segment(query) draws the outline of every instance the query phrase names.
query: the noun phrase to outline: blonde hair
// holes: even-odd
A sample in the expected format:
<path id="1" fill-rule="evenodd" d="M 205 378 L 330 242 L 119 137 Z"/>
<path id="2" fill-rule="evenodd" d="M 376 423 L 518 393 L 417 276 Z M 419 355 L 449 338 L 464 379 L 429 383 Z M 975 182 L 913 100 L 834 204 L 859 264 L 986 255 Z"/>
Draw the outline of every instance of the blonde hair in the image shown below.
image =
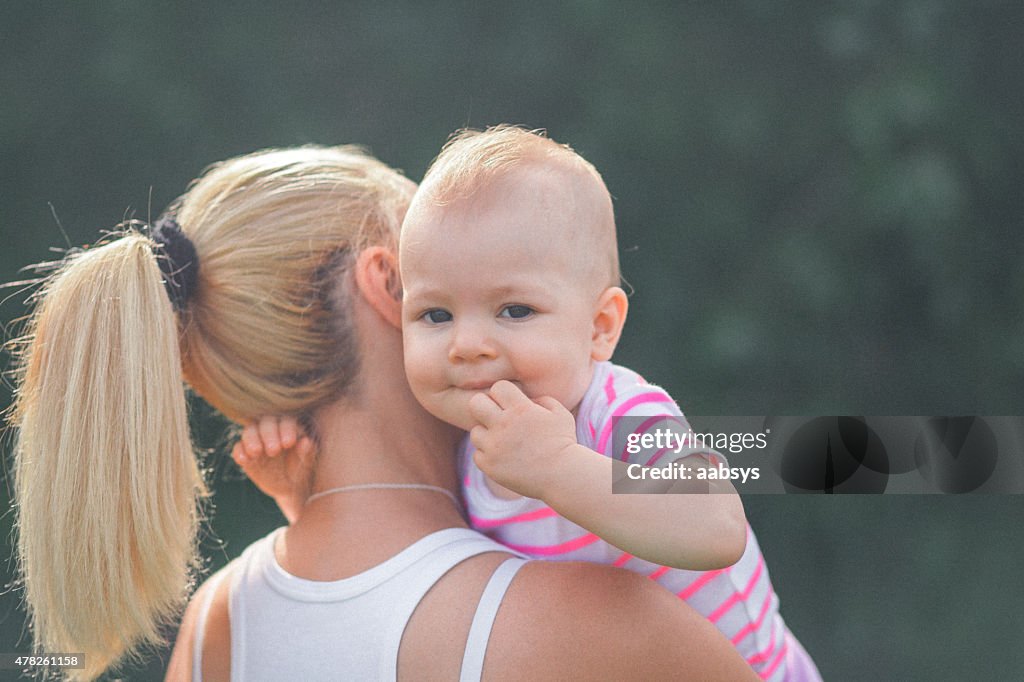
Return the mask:
<path id="1" fill-rule="evenodd" d="M 200 501 L 207 493 L 190 441 L 182 377 L 228 418 L 244 421 L 266 413 L 304 414 L 342 394 L 349 387 L 357 362 L 345 301 L 345 269 L 356 252 L 370 244 L 394 246 L 401 220 L 416 185 L 355 147 L 304 147 L 260 152 L 213 165 L 173 206 L 179 223 L 196 248 L 199 264 L 197 288 L 184 309 L 176 314 L 164 287 L 151 239 L 134 230 L 68 258 L 42 288 L 25 336 L 13 342 L 20 358 L 12 422 L 17 429 L 15 463 L 18 558 L 36 650 L 86 653 L 86 669 L 68 674 L 90 680 L 141 646 L 161 643 L 160 628 L 179 613 L 198 566 L 196 543 Z"/>
<path id="2" fill-rule="evenodd" d="M 428 169 L 421 184 L 420 196 L 442 206 L 470 196 L 483 185 L 526 165 L 535 163 L 583 180 L 583 185 L 589 188 L 589 198 L 596 215 L 600 216 L 589 228 L 594 239 L 591 243 L 601 255 L 606 267 L 607 285 L 618 285 L 621 280 L 617 249 L 617 241 L 611 197 L 600 174 L 594 166 L 568 145 L 553 141 L 542 128 L 532 130 L 509 124 L 500 124 L 482 130 L 466 129 L 455 131 Z"/>

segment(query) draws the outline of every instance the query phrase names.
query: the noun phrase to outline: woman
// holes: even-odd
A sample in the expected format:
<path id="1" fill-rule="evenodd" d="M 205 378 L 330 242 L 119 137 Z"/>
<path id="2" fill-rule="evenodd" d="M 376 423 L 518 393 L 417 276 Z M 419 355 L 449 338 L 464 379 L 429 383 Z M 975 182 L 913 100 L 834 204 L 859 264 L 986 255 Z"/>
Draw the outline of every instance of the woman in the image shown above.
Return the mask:
<path id="1" fill-rule="evenodd" d="M 70 258 L 45 288 L 26 339 L 16 407 L 16 474 L 20 564 L 37 646 L 47 651 L 85 651 L 84 679 L 94 677 L 139 646 L 159 641 L 159 628 L 178 613 L 196 566 L 197 504 L 206 491 L 191 449 L 181 379 L 229 418 L 245 423 L 267 413 L 301 415 L 317 435 L 319 454 L 308 484 L 312 494 L 286 530 L 270 535 L 198 590 L 186 613 L 167 675 L 171 679 L 455 678 L 540 678 L 628 678 L 756 679 L 730 645 L 710 625 L 661 588 L 630 573 L 588 565 L 530 563 L 521 569 L 500 547 L 467 530 L 456 500 L 455 430 L 429 417 L 412 398 L 404 377 L 399 323 L 400 291 L 394 253 L 400 221 L 415 186 L 356 148 L 307 148 L 256 153 L 214 166 L 171 208 L 175 219 L 162 221 L 149 237 L 134 232 Z M 321 641 L 325 627 L 347 620 L 340 636 Z M 414 588 L 406 585 L 422 577 L 421 560 L 438 574 Z M 387 586 L 399 586 L 391 600 L 372 601 Z"/>

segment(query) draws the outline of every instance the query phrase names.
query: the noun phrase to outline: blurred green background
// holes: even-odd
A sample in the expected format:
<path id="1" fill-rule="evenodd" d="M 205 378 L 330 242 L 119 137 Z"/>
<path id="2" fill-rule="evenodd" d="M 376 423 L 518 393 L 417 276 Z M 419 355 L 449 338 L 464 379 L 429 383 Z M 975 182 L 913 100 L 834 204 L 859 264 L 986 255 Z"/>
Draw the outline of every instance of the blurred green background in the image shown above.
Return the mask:
<path id="1" fill-rule="evenodd" d="M 416 180 L 453 129 L 505 122 L 545 128 L 598 166 L 615 198 L 624 273 L 636 292 L 618 360 L 666 387 L 691 414 L 1020 414 L 1024 382 L 1024 192 L 1024 4 L 1010 1 L 891 0 L 618 3 L 601 1 L 553 3 L 132 3 L 96 0 L 86 3 L 7 3 L 0 13 L 0 282 L 21 279 L 20 267 L 55 257 L 47 248 L 84 245 L 126 217 L 153 218 L 210 162 L 268 146 L 357 142 Z M 1020 540 L 1024 497 L 771 496 L 745 500 L 788 621 L 829 680 L 1019 679 L 1024 666 Z M 275 509 L 225 462 L 226 425 L 197 405 L 197 427 L 216 488 L 211 534 L 203 547 L 214 569 L 281 521 Z M 0 652 L 28 650 L 11 562 L 0 602 Z M 0 318 L 9 339 L 24 311 L 24 293 L 5 288 Z M 120 673 L 126 679 L 159 679 L 168 653 L 162 650 Z M 11 554 L 11 513 L 3 516 L 4 556 Z M 0 409 L 10 402 L 10 385 L 0 386 Z"/>

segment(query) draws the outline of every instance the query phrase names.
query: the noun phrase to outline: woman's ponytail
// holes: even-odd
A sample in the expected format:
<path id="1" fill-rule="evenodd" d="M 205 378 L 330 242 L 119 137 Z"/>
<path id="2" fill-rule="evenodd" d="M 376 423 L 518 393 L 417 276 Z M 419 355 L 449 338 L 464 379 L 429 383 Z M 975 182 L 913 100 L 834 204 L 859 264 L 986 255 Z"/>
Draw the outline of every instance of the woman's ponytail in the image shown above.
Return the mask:
<path id="1" fill-rule="evenodd" d="M 139 646 L 160 643 L 160 627 L 180 614 L 197 561 L 196 543 L 199 499 L 207 493 L 190 442 L 182 377 L 178 325 L 150 239 L 132 231 L 118 239 L 73 255 L 45 286 L 22 343 L 19 385 L 14 406 L 18 557 L 37 651 L 85 653 L 85 669 L 67 672 L 90 680 Z"/>

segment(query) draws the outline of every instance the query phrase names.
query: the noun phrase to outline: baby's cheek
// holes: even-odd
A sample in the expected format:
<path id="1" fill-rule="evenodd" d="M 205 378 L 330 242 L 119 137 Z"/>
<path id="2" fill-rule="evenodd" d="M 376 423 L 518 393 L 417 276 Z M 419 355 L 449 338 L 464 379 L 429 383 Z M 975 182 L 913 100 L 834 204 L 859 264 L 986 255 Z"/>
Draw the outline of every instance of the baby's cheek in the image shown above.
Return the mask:
<path id="1" fill-rule="evenodd" d="M 580 363 L 578 358 L 574 358 L 574 362 L 567 361 L 565 382 L 561 388 L 563 394 L 558 398 L 568 410 L 573 411 L 579 405 L 589 386 L 592 378 L 592 368 L 588 362 Z"/>
<path id="2" fill-rule="evenodd" d="M 460 412 L 452 402 L 452 397 L 443 391 L 443 388 L 438 386 L 436 381 L 431 380 L 430 376 L 414 370 L 407 370 L 407 376 L 413 395 L 423 408 L 432 415 L 449 423 L 454 423 L 452 414 Z"/>
<path id="3" fill-rule="evenodd" d="M 413 358 L 409 358 L 406 364 L 406 371 L 407 379 L 414 395 L 421 401 L 426 400 L 430 394 L 437 390 L 436 382 L 433 378 L 432 374 L 429 370 L 428 366 L 418 362 Z"/>
<path id="4" fill-rule="evenodd" d="M 414 341 L 406 341 L 404 357 L 406 376 L 413 393 L 418 399 L 423 400 L 425 395 L 431 391 L 435 382 L 432 375 L 429 359 L 423 351 L 422 347 Z"/>

